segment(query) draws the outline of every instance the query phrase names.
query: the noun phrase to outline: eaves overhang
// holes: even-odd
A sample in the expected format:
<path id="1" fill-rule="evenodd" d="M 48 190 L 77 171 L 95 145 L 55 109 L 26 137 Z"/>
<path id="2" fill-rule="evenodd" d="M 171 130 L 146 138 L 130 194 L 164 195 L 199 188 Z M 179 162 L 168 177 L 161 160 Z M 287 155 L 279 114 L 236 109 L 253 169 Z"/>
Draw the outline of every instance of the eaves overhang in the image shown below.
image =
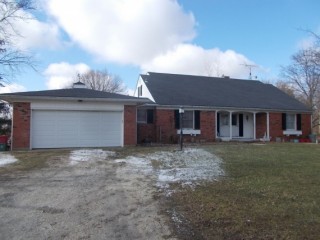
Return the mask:
<path id="1" fill-rule="evenodd" d="M 132 104 L 142 104 L 150 102 L 150 100 L 145 98 L 135 98 L 129 99 L 123 98 L 97 98 L 77 97 L 58 97 L 38 96 L 26 96 L 8 95 L 2 94 L 4 95 L 0 95 L 0 99 L 1 99 L 10 103 L 17 102 L 29 102 L 42 100 L 55 101 L 75 101 L 82 102 L 80 101 L 95 102 L 108 102 L 113 103 Z"/>
<path id="2" fill-rule="evenodd" d="M 236 107 L 231 107 L 233 106 L 228 107 L 208 106 L 202 106 L 182 105 L 163 105 L 154 103 L 148 104 L 148 103 L 141 106 L 145 106 L 156 107 L 162 109 L 177 109 L 181 108 L 188 109 L 193 110 L 191 109 L 198 110 L 207 110 L 212 111 L 217 110 L 224 111 L 222 110 L 229 111 L 235 111 L 235 112 L 239 111 L 258 112 L 290 112 L 294 113 L 295 112 L 311 114 L 313 110 L 299 109 L 292 109 L 262 108 L 256 108 Z"/>

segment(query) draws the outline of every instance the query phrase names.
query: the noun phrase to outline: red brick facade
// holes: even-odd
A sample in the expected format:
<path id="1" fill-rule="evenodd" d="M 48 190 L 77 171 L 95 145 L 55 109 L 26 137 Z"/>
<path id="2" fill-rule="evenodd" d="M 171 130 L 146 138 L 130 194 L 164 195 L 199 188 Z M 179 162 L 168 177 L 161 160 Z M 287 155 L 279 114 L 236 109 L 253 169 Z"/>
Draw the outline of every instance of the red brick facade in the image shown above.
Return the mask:
<path id="1" fill-rule="evenodd" d="M 136 114 L 136 106 L 134 105 L 125 105 L 124 108 L 124 144 L 125 146 L 132 145 L 136 145 L 137 141 L 137 133 Z"/>
<path id="2" fill-rule="evenodd" d="M 179 135 L 175 126 L 174 110 L 156 109 L 154 112 L 154 121 L 152 124 L 142 123 L 138 123 L 138 143 L 148 142 L 167 143 L 178 143 Z M 195 136 L 187 135 L 183 136 L 185 142 L 211 142 L 215 140 L 215 111 L 200 111 L 200 128 L 201 134 Z"/>
<path id="3" fill-rule="evenodd" d="M 17 102 L 18 103 L 13 103 L 13 114 L 12 135 L 12 149 L 29 149 L 30 147 L 30 134 L 31 114 L 30 103 L 26 103 L 26 102 L 21 103 Z"/>
<path id="4" fill-rule="evenodd" d="M 156 109 L 154 115 L 154 121 L 152 124 L 138 123 L 138 143 L 147 142 L 170 143 L 178 143 L 179 136 L 175 127 L 174 110 L 168 110 Z M 216 132 L 215 111 L 200 111 L 200 126 L 201 134 L 196 136 L 184 135 L 184 141 L 189 142 L 211 142 L 216 140 Z M 275 141 L 278 136 L 283 140 L 288 141 L 292 138 L 297 138 L 297 136 L 288 137 L 283 135 L 282 122 L 282 113 L 269 113 L 269 136 L 271 137 L 271 141 Z M 256 139 L 260 139 L 264 137 L 267 132 L 267 113 L 256 113 Z M 301 114 L 301 127 L 303 137 L 307 137 L 311 132 L 311 114 Z"/>
<path id="5" fill-rule="evenodd" d="M 175 121 L 174 110 L 162 109 L 154 109 L 153 124 L 141 123 L 136 123 L 137 116 L 136 105 L 124 105 L 124 145 L 135 145 L 138 143 L 147 142 L 170 143 L 177 143 L 179 139 L 179 135 L 175 126 Z M 25 102 L 19 103 L 13 103 L 12 147 L 12 149 L 30 149 L 30 137 L 31 115 L 30 103 Z M 184 142 L 212 142 L 216 140 L 216 132 L 215 111 L 200 111 L 200 134 L 191 136 L 192 135 L 184 134 Z M 282 113 L 269 113 L 269 128 L 271 140 L 274 141 L 279 137 L 286 141 L 290 140 L 290 137 L 284 136 L 282 128 Z M 267 113 L 256 113 L 256 138 L 258 139 L 263 137 L 267 131 Z M 301 114 L 301 124 L 302 136 L 307 137 L 311 132 L 311 114 Z M 292 136 L 295 138 L 298 136 Z"/>
<path id="6" fill-rule="evenodd" d="M 301 114 L 302 131 L 302 136 L 307 136 L 312 132 L 311 121 L 311 114 Z"/>
<path id="7" fill-rule="evenodd" d="M 282 113 L 271 113 L 269 114 L 270 128 L 270 136 L 272 137 L 271 141 L 275 141 L 277 137 L 280 138 L 285 141 L 288 141 L 293 138 L 297 138 L 297 136 L 286 136 L 283 134 L 282 123 Z M 301 126 L 302 136 L 300 137 L 308 138 L 308 136 L 311 132 L 311 114 L 301 114 Z"/>
<path id="8" fill-rule="evenodd" d="M 257 113 L 256 116 L 256 138 L 262 138 L 264 137 L 266 132 L 267 132 L 267 114 L 265 113 Z"/>
<path id="9" fill-rule="evenodd" d="M 215 135 L 216 137 L 215 131 L 216 127 L 215 120 L 215 112 L 213 111 L 201 111 L 200 114 L 200 127 L 201 133 L 200 137 L 202 138 L 202 141 L 210 142 L 215 141 Z"/>

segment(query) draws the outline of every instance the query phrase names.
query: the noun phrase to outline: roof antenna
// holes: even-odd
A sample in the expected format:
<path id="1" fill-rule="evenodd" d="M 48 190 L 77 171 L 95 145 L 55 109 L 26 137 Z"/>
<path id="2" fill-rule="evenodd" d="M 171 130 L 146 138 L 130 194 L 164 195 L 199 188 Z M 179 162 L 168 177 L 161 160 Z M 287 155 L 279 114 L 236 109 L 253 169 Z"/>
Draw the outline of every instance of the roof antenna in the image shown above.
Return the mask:
<path id="1" fill-rule="evenodd" d="M 240 64 L 242 65 L 248 68 L 249 68 L 249 80 L 252 80 L 252 68 L 258 67 L 259 66 L 255 65 L 251 64 L 253 65 L 245 63 L 244 64 Z M 257 79 L 257 76 L 255 76 L 255 79 Z"/>

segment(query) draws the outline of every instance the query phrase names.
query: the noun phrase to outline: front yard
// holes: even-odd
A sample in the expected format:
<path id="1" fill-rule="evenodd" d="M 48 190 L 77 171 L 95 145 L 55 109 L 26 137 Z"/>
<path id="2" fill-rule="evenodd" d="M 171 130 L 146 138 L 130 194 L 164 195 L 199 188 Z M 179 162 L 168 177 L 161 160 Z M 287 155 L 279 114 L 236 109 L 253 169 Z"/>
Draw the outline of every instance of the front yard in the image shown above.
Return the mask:
<path id="1" fill-rule="evenodd" d="M 320 233 L 320 149 L 319 145 L 301 144 L 268 144 L 264 145 L 254 144 L 238 144 L 233 145 L 215 145 L 203 148 L 214 153 L 223 159 L 223 167 L 226 173 L 225 177 L 219 181 L 205 182 L 193 190 L 185 188 L 175 192 L 169 202 L 171 206 L 171 212 L 175 212 L 179 218 L 175 225 L 177 231 L 182 239 L 190 239 L 190 235 L 194 239 L 319 239 Z"/>
<path id="2" fill-rule="evenodd" d="M 317 239 L 320 234 L 320 189 L 320 146 L 312 144 L 234 144 L 230 143 L 187 147 L 183 152 L 177 151 L 177 146 L 155 147 L 139 147 L 108 149 L 89 149 L 13 152 L 10 158 L 4 158 L 6 153 L 0 153 L 0 158 L 13 163 L 0 167 L 0 233 L 3 239 L 51 239 L 216 239 Z"/>

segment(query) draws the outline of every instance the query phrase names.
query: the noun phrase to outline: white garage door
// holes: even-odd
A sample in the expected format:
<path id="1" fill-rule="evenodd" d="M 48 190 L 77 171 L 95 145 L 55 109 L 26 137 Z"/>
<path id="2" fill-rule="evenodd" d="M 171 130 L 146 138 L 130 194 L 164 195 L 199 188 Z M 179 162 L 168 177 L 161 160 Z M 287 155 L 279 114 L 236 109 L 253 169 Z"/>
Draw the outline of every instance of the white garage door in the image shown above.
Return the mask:
<path id="1" fill-rule="evenodd" d="M 32 121 L 31 140 L 32 148 L 52 148 L 75 147 L 94 147 L 117 146 L 122 146 L 122 112 L 106 112 L 84 111 L 52 111 L 34 110 L 32 113 Z"/>

